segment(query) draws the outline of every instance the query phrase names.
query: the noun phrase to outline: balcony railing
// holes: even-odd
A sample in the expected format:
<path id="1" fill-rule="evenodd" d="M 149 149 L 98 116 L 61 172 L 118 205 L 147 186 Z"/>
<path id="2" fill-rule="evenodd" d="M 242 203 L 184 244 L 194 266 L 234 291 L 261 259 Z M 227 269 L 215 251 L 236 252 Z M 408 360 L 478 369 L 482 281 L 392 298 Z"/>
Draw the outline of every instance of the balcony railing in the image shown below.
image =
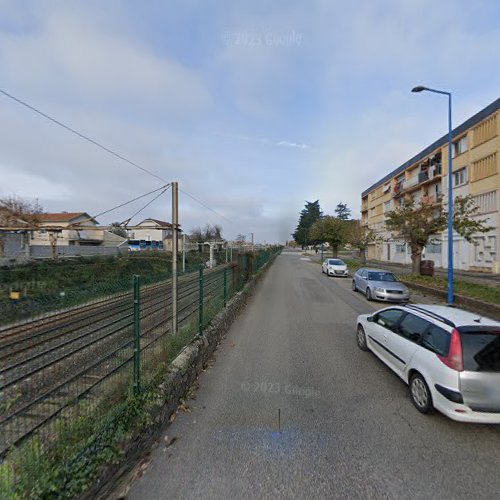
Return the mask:
<path id="1" fill-rule="evenodd" d="M 397 182 L 393 190 L 393 195 L 397 196 L 410 189 L 426 182 L 435 178 L 441 174 L 441 164 L 432 166 L 429 170 L 422 171 L 415 175 L 407 179 Z"/>

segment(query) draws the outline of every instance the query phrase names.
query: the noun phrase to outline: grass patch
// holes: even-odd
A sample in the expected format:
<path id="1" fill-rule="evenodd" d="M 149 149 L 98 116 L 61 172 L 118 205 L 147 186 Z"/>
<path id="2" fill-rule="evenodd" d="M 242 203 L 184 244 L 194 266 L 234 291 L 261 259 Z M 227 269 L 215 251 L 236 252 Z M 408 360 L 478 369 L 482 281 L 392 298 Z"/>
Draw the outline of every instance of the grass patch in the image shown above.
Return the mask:
<path id="1" fill-rule="evenodd" d="M 454 280 L 454 289 L 455 293 L 464 296 L 477 299 L 496 304 L 500 304 L 500 288 L 491 286 L 468 282 L 461 280 Z M 432 277 L 428 276 L 408 275 L 403 275 L 400 280 L 410 283 L 414 283 L 428 286 L 445 291 L 447 288 L 447 280 L 445 277 L 437 276 Z"/>

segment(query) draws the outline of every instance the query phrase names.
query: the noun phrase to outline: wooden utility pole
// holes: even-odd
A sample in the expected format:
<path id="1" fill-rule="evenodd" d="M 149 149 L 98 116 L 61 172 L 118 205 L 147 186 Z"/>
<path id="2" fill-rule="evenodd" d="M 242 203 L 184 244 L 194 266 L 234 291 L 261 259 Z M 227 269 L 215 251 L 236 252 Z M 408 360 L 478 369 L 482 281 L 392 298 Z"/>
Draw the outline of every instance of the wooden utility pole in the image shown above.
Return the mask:
<path id="1" fill-rule="evenodd" d="M 182 239 L 182 270 L 183 274 L 185 273 L 186 255 L 186 236 L 183 232 Z"/>
<path id="2" fill-rule="evenodd" d="M 177 309 L 177 267 L 178 245 L 178 182 L 174 181 L 171 188 L 172 190 L 172 333 L 176 335 L 178 326 Z"/>

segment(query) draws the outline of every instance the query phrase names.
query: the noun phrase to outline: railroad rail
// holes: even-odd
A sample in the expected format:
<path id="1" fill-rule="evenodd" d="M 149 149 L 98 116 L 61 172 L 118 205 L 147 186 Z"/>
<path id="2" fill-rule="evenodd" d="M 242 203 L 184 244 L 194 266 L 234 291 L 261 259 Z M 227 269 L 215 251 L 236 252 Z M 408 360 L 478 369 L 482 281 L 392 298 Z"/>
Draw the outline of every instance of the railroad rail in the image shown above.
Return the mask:
<path id="1" fill-rule="evenodd" d="M 0 458 L 4 456 L 12 446 L 17 446 L 24 440 L 35 433 L 41 433 L 50 421 L 60 417 L 70 418 L 75 403 L 84 399 L 94 405 L 99 404 L 99 397 L 92 392 L 95 387 L 119 373 L 134 355 L 132 292 L 123 292 L 69 309 L 0 328 Z M 171 332 L 172 306 L 171 279 L 158 283 L 141 287 L 141 350 L 156 353 L 161 340 Z M 199 285 L 198 273 L 191 273 L 178 278 L 178 319 L 180 327 L 193 320 L 198 309 Z M 207 305 L 216 298 L 222 298 L 224 282 L 224 270 L 227 264 L 204 272 L 203 300 Z M 41 436 L 45 438 L 50 437 L 50 432 Z"/>

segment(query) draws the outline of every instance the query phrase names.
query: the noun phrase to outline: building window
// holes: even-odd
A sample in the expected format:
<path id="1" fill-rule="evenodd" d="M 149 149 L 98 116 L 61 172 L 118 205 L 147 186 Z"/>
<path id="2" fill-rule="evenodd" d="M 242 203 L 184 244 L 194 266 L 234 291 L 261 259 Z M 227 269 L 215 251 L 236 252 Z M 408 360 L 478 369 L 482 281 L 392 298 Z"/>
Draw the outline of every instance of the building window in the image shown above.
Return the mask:
<path id="1" fill-rule="evenodd" d="M 455 157 L 467 151 L 467 136 L 464 136 L 452 144 L 452 151 L 453 157 Z"/>
<path id="2" fill-rule="evenodd" d="M 406 243 L 402 243 L 404 244 L 397 244 L 395 245 L 396 253 L 405 253 L 406 249 Z"/>
<path id="3" fill-rule="evenodd" d="M 442 244 L 440 243 L 429 243 L 431 244 L 427 244 L 425 248 L 426 249 L 426 253 L 431 254 L 440 254 L 442 250 Z"/>
<path id="4" fill-rule="evenodd" d="M 467 183 L 467 171 L 466 167 L 463 168 L 458 170 L 453 174 L 454 178 L 454 187 L 462 186 L 463 185 Z"/>
<path id="5" fill-rule="evenodd" d="M 389 201 L 385 202 L 384 201 L 383 210 L 384 213 L 389 212 L 392 208 L 392 203 L 390 199 Z"/>

